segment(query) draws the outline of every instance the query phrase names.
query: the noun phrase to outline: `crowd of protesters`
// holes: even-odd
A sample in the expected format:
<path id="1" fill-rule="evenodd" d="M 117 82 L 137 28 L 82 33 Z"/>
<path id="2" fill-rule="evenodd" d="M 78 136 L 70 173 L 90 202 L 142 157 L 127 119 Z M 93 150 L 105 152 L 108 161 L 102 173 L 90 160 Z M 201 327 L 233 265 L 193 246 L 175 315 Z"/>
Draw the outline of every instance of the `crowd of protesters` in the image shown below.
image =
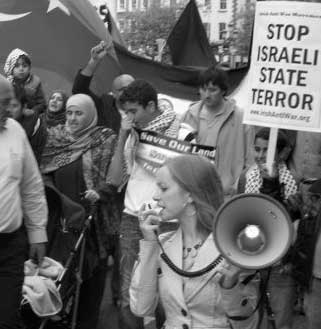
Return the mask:
<path id="1" fill-rule="evenodd" d="M 23 328 L 23 320 L 19 312 L 24 274 L 24 263 L 28 257 L 39 267 L 50 251 L 46 228 L 50 219 L 50 200 L 43 187 L 50 186 L 66 200 L 81 206 L 87 215 L 95 203 L 94 219 L 86 233 L 78 308 L 77 328 L 96 329 L 106 281 L 108 258 L 112 257 L 114 261 L 111 285 L 112 298 L 119 314 L 119 328 L 144 329 L 144 316 L 155 316 L 157 328 L 198 328 L 291 329 L 293 324 L 295 304 L 303 298 L 308 329 L 321 329 L 321 314 L 318 309 L 321 296 L 321 133 L 279 131 L 275 157 L 271 171 L 267 171 L 266 162 L 269 139 L 269 128 L 261 128 L 242 124 L 243 112 L 232 99 L 227 98 L 229 83 L 226 73 L 218 67 L 211 67 L 200 73 L 199 84 L 200 100 L 190 105 L 181 118 L 173 108 L 159 106 L 157 91 L 149 82 L 124 74 L 114 79 L 111 91 L 99 96 L 90 91 L 90 83 L 96 69 L 107 52 L 103 41 L 91 49 L 89 62 L 77 73 L 71 95 L 61 90 L 53 90 L 46 101 L 40 78 L 32 72 L 30 55 L 19 49 L 13 50 L 8 57 L 4 69 L 6 77 L 0 77 L 0 293 L 4 302 L 0 302 L 0 329 Z M 269 269 L 256 272 L 241 269 L 223 259 L 216 268 L 197 278 L 188 278 L 177 275 L 160 256 L 160 243 L 176 266 L 185 271 L 196 271 L 209 264 L 219 254 L 211 233 L 216 212 L 223 203 L 239 193 L 262 193 L 270 196 L 284 205 L 291 217 L 296 234 L 292 247 L 282 260 Z M 215 147 L 215 164 L 199 156 L 185 155 L 169 160 L 155 173 L 148 171 L 137 158 L 138 134 L 136 129 L 150 131 L 172 138 L 178 138 L 182 127 L 189 127 L 195 143 Z M 262 280 L 268 278 L 265 288 L 269 294 L 269 306 L 262 303 Z M 156 202 L 161 212 L 145 207 Z M 275 316 L 266 316 L 266 309 Z M 159 238 L 154 233 L 162 232 Z M 159 225 L 169 221 L 170 225 Z"/>

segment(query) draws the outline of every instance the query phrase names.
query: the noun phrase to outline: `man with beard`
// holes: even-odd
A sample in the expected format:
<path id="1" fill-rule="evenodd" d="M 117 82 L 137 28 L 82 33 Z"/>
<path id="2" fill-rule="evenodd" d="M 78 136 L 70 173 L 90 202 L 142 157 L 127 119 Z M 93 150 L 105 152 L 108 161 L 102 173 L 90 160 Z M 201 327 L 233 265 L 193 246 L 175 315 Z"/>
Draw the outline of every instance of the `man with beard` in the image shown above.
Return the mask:
<path id="1" fill-rule="evenodd" d="M 15 120 L 8 118 L 8 107 L 13 96 L 13 90 L 11 84 L 0 74 L 0 294 L 2 300 L 0 304 L 0 328 L 12 329 L 21 328 L 19 316 L 19 308 L 24 277 L 24 262 L 26 258 L 27 244 L 29 240 L 29 256 L 35 263 L 40 264 L 45 254 L 47 211 L 47 207 L 42 180 L 36 161 L 24 130 Z"/>
<path id="2" fill-rule="evenodd" d="M 197 134 L 196 143 L 204 145 L 208 145 L 216 148 L 215 159 L 216 167 L 222 181 L 225 196 L 232 196 L 236 191 L 238 180 L 243 170 L 253 164 L 254 160 L 253 156 L 254 128 L 242 124 L 243 118 L 243 112 L 233 101 L 226 98 L 228 87 L 227 75 L 223 70 L 216 67 L 211 67 L 200 74 L 199 81 L 199 89 L 201 100 L 192 104 L 182 119 L 182 122 L 187 123 L 196 130 Z"/>

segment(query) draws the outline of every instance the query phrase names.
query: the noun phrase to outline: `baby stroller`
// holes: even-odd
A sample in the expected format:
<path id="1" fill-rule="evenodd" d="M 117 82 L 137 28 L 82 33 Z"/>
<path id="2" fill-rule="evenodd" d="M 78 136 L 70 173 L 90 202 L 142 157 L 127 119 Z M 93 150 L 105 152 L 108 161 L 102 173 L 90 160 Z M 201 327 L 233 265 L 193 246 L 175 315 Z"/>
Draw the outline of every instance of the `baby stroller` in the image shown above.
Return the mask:
<path id="1" fill-rule="evenodd" d="M 49 212 L 47 230 L 48 237 L 47 252 L 47 256 L 62 264 L 64 268 L 55 282 L 61 298 L 63 306 L 61 311 L 53 317 L 47 318 L 41 318 L 34 313 L 29 303 L 22 303 L 21 308 L 21 312 L 24 323 L 28 329 L 43 328 L 75 328 L 76 326 L 79 295 L 81 283 L 81 276 L 84 258 L 85 239 L 86 233 L 96 210 L 95 205 L 91 205 L 87 218 L 85 209 L 80 205 L 59 192 L 51 183 L 46 183 L 45 190 Z"/>

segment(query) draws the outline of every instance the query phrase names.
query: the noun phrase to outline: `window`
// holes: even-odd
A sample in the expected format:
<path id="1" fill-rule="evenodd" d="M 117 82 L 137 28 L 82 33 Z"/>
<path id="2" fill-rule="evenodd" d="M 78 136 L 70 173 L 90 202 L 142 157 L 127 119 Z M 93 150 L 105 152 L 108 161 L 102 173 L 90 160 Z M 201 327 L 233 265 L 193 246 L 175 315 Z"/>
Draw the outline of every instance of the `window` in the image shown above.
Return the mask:
<path id="1" fill-rule="evenodd" d="M 205 0 L 204 4 L 206 9 L 209 10 L 211 9 L 211 0 Z"/>
<path id="2" fill-rule="evenodd" d="M 224 40 L 226 36 L 226 23 L 219 23 L 219 40 Z"/>
<path id="3" fill-rule="evenodd" d="M 203 23 L 204 28 L 206 32 L 208 38 L 210 38 L 210 23 Z"/>
<path id="4" fill-rule="evenodd" d="M 131 20 L 130 28 L 130 32 L 134 32 L 133 33 L 137 32 L 137 22 L 135 20 Z"/>
<path id="5" fill-rule="evenodd" d="M 220 9 L 223 10 L 227 9 L 227 0 L 220 0 Z"/>
<path id="6" fill-rule="evenodd" d="M 119 22 L 119 28 L 120 32 L 124 32 L 125 28 L 125 24 L 124 19 L 120 19 L 118 20 Z"/>
<path id="7" fill-rule="evenodd" d="M 148 5 L 148 0 L 143 0 L 142 5 L 143 3 L 143 8 L 146 9 Z"/>
<path id="8" fill-rule="evenodd" d="M 119 0 L 119 9 L 123 9 L 124 11 L 125 7 L 125 0 Z"/>
<path id="9" fill-rule="evenodd" d="M 136 10 L 137 8 L 137 0 L 132 0 L 132 10 Z"/>

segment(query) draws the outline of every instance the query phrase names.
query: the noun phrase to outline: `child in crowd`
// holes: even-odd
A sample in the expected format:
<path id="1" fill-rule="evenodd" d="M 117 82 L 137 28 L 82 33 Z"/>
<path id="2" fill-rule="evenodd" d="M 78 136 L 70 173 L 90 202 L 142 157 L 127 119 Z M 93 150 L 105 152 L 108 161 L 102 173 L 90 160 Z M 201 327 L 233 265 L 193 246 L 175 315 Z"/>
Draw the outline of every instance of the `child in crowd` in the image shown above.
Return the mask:
<path id="1" fill-rule="evenodd" d="M 24 98 L 20 99 L 16 97 L 12 98 L 8 107 L 9 116 L 15 120 L 19 122 L 24 129 L 27 135 L 35 156 L 37 160 L 38 164 L 41 162 L 41 157 L 46 141 L 47 132 L 46 134 L 46 128 L 43 122 L 36 113 L 32 113 L 25 116 L 26 101 Z"/>
<path id="2" fill-rule="evenodd" d="M 38 76 L 31 72 L 31 60 L 29 55 L 25 52 L 17 48 L 12 51 L 8 56 L 5 63 L 4 67 L 4 71 L 8 80 L 12 83 L 16 94 L 19 99 L 25 99 L 26 103 L 26 107 L 24 108 L 23 113 L 26 116 L 36 114 L 37 116 L 45 111 L 46 107 L 46 102 L 40 78 Z"/>
<path id="3" fill-rule="evenodd" d="M 271 174 L 269 174 L 266 165 L 266 161 L 270 130 L 269 128 L 262 128 L 257 131 L 254 141 L 254 152 L 255 162 L 246 172 L 241 175 L 239 182 L 239 193 L 260 193 L 267 194 L 283 204 L 289 212 L 293 220 L 299 218 L 290 206 L 289 198 L 297 193 L 297 185 L 293 176 L 282 159 L 283 151 L 288 147 L 289 143 L 285 134 L 281 130 L 278 133 L 276 152 Z M 289 329 L 292 327 L 294 313 L 294 306 L 296 290 L 295 282 L 292 275 L 291 251 L 280 262 L 272 266 L 270 270 L 269 279 L 267 287 L 271 309 L 275 316 L 276 328 Z M 265 329 L 269 327 L 265 317 L 259 329 Z M 263 275 L 268 274 L 264 272 Z"/>

